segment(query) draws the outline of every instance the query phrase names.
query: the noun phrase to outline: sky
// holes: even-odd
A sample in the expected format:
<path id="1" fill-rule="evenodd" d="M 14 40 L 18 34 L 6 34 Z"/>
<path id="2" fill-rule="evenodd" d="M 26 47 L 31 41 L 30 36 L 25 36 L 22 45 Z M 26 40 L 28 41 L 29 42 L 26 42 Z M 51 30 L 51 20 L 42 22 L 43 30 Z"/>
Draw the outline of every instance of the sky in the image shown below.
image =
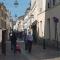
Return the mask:
<path id="1" fill-rule="evenodd" d="M 17 15 L 17 17 L 24 15 L 26 10 L 29 6 L 30 0 L 17 0 L 19 4 L 17 7 L 14 5 L 15 0 L 0 0 L 0 2 L 4 2 L 5 7 L 6 5 L 7 11 L 8 9 L 11 13 L 12 17 L 16 17 L 14 16 Z"/>

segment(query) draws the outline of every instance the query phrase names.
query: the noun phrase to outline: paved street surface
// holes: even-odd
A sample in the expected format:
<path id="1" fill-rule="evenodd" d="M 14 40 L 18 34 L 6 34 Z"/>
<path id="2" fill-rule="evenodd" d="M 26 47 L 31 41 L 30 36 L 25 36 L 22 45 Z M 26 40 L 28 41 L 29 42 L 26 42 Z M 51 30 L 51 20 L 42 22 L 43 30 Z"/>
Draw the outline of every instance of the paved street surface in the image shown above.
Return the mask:
<path id="1" fill-rule="evenodd" d="M 10 50 L 11 46 L 10 48 L 10 41 L 7 41 L 7 45 L 6 52 L 7 53 L 6 56 L 2 55 L 0 51 L 0 60 L 60 60 L 60 51 L 55 50 L 55 49 L 48 48 L 44 49 L 46 50 L 42 49 L 42 47 L 38 45 L 33 45 L 32 47 L 32 51 L 33 52 L 29 53 L 28 52 L 24 50 L 24 42 L 22 41 L 18 41 L 21 47 L 22 52 L 21 53 L 17 53 L 14 57 L 13 51 Z"/>

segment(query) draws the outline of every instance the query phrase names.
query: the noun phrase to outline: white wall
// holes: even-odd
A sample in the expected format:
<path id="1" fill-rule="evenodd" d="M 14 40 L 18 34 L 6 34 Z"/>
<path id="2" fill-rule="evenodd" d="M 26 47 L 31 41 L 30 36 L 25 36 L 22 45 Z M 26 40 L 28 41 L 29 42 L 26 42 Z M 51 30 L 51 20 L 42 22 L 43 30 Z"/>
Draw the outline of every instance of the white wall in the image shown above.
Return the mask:
<path id="1" fill-rule="evenodd" d="M 31 0 L 31 9 L 33 7 L 36 0 Z"/>
<path id="2" fill-rule="evenodd" d="M 40 37 L 44 37 L 44 31 L 45 19 L 45 13 L 45 12 L 38 15 L 38 23 L 39 31 L 39 35 Z M 41 23 L 42 20 L 42 25 Z"/>
<path id="3" fill-rule="evenodd" d="M 58 28 L 58 38 L 60 41 L 60 12 L 59 14 L 60 10 L 60 5 L 58 6 L 57 6 L 53 8 L 52 9 L 47 11 L 46 14 L 45 19 L 46 17 L 46 21 L 47 22 L 47 19 L 50 18 L 50 24 L 51 28 L 50 26 L 51 36 L 51 40 L 54 40 L 55 38 L 55 24 L 53 18 L 54 16 L 58 18 L 59 20 L 57 30 Z M 48 32 L 47 26 L 48 28 L 48 24 L 46 23 L 45 25 L 45 37 L 48 38 L 49 31 L 48 33 L 47 30 Z"/>

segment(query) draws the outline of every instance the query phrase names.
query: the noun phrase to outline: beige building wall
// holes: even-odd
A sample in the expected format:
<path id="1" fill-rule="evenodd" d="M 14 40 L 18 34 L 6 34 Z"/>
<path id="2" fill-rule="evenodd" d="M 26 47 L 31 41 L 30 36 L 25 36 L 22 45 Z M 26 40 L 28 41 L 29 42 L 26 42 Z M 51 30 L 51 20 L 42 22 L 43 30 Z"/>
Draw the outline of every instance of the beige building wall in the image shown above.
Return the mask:
<path id="1" fill-rule="evenodd" d="M 24 21 L 24 16 L 20 16 L 22 17 L 18 17 L 19 22 L 18 23 L 18 27 L 17 28 L 19 32 L 22 32 L 23 30 L 24 24 L 23 26 L 24 22 L 23 19 Z"/>
<path id="2" fill-rule="evenodd" d="M 46 1 L 46 3 L 45 2 L 42 3 L 42 6 L 43 6 L 43 3 L 46 5 L 44 6 L 44 10 L 43 7 L 42 7 L 42 10 L 39 10 L 40 9 L 39 3 L 38 3 L 40 0 L 39 1 L 37 0 L 37 9 L 38 9 L 38 14 L 37 15 L 38 15 L 37 20 L 38 21 L 38 27 L 40 27 L 38 28 L 39 30 L 38 30 L 39 31 L 39 36 L 45 38 L 45 39 L 49 39 L 50 38 L 50 40 L 55 40 L 55 24 L 53 19 L 53 17 L 57 17 L 60 20 L 60 13 L 59 12 L 60 11 L 60 6 L 59 3 L 60 3 L 60 1 L 58 1 L 56 0 L 55 5 L 53 5 L 53 0 L 45 0 Z M 59 27 L 60 26 L 60 21 L 57 23 L 57 33 L 58 33 L 58 40 L 60 41 L 60 28 Z M 50 19 L 50 33 L 49 33 L 49 19 Z M 51 6 L 48 8 L 48 2 L 51 3 Z M 50 34 L 50 37 L 49 37 L 49 34 Z M 42 0 L 43 1 L 43 0 Z"/>
<path id="3" fill-rule="evenodd" d="M 7 16 L 8 14 L 6 21 L 6 27 L 8 34 L 7 32 L 8 36 L 8 41 L 9 39 L 9 34 L 11 29 L 10 22 L 10 14 L 8 10 L 7 12 Z"/>
<path id="4" fill-rule="evenodd" d="M 19 32 L 23 31 L 23 20 L 20 20 L 18 26 L 18 30 Z"/>
<path id="5" fill-rule="evenodd" d="M 8 35 L 7 24 L 7 20 L 8 16 L 6 6 L 5 8 L 4 4 L 0 3 L 0 41 L 1 45 L 2 49 L 1 47 L 2 51 L 3 51 L 4 48 L 5 51 L 6 44 L 6 40 L 8 40 Z M 3 53 L 5 52 L 1 52 Z M 1 39 L 2 39 L 2 40 L 1 41 Z"/>
<path id="6" fill-rule="evenodd" d="M 34 22 L 37 21 L 37 26 L 36 30 L 37 28 L 37 32 L 39 36 L 40 37 L 42 37 L 40 38 L 44 37 L 44 30 L 45 18 L 45 13 L 46 7 L 45 9 L 46 1 L 47 0 L 34 0 L 34 3 L 30 2 L 32 3 L 31 12 L 32 13 Z"/>

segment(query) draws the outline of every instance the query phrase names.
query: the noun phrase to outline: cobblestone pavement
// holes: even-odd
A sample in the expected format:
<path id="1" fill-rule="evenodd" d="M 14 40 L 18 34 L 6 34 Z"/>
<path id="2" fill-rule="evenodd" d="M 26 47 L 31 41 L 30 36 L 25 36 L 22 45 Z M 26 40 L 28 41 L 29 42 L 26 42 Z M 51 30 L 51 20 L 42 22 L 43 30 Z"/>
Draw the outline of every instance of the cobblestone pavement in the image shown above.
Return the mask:
<path id="1" fill-rule="evenodd" d="M 54 50 L 56 49 L 46 48 L 45 50 L 39 45 L 34 45 L 34 43 L 32 47 L 32 51 L 33 52 L 29 53 L 28 52 L 24 50 L 24 42 L 22 41 L 18 41 L 21 47 L 21 51 L 23 52 L 19 53 L 17 53 L 14 57 L 13 51 L 10 50 L 11 46 L 10 48 L 10 42 L 11 41 L 7 42 L 6 55 L 7 56 L 2 55 L 0 51 L 0 60 L 60 60 L 60 51 Z"/>
<path id="2" fill-rule="evenodd" d="M 0 60 L 29 60 L 25 57 L 26 56 L 21 53 L 16 53 L 18 54 L 14 55 L 13 51 L 11 51 L 10 47 L 11 49 L 10 42 L 7 42 L 6 47 L 6 56 L 2 55 L 0 51 Z"/>

